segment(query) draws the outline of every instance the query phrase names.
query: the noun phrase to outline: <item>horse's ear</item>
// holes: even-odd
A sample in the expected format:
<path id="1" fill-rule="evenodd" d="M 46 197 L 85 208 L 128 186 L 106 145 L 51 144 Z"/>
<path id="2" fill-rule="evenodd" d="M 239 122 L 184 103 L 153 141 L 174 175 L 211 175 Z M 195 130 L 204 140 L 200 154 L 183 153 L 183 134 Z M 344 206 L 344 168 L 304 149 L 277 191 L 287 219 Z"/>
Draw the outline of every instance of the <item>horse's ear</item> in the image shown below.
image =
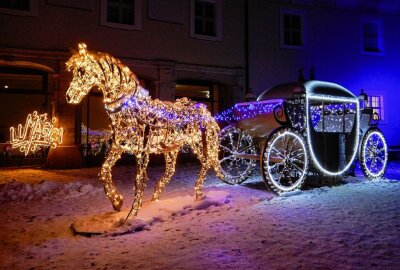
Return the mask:
<path id="1" fill-rule="evenodd" d="M 87 52 L 87 45 L 84 43 L 80 43 L 78 44 L 79 54 L 81 55 L 85 55 Z"/>

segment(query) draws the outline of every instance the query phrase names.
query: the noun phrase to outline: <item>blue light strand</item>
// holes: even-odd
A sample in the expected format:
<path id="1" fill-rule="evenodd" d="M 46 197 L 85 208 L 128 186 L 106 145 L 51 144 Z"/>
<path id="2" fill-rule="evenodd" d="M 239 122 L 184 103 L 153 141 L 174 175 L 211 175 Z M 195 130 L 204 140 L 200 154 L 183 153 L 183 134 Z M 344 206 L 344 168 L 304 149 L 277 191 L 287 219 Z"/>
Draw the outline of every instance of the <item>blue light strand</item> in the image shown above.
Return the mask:
<path id="1" fill-rule="evenodd" d="M 313 128 L 318 132 L 337 132 L 343 130 L 343 113 L 345 113 L 344 120 L 345 124 L 345 132 L 350 132 L 354 123 L 354 120 L 356 112 L 355 103 L 345 103 L 345 112 L 343 112 L 343 103 L 337 103 L 335 104 L 328 104 L 324 106 L 324 112 L 322 112 L 322 105 L 314 105 L 310 106 L 311 114 L 311 119 Z M 325 119 L 325 127 L 322 131 L 322 120 L 323 116 Z"/>
<path id="2" fill-rule="evenodd" d="M 274 108 L 283 104 L 284 103 L 280 101 L 278 102 L 267 103 L 259 102 L 239 103 L 228 109 L 214 116 L 217 122 L 221 123 L 224 122 L 228 123 L 232 123 L 255 117 L 259 115 L 268 114 L 273 112 Z"/>

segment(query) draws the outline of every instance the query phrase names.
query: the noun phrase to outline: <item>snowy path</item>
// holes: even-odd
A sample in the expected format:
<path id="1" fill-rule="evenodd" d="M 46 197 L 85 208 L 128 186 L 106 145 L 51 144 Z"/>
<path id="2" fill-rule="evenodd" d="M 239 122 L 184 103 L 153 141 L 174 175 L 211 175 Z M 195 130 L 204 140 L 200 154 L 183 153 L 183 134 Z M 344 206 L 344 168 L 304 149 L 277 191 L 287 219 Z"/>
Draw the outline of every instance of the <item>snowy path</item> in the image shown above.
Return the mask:
<path id="1" fill-rule="evenodd" d="M 388 173 L 393 180 L 382 180 L 368 181 L 361 177 L 347 178 L 347 184 L 334 187 L 325 187 L 302 191 L 290 196 L 276 197 L 266 190 L 257 173 L 242 186 L 229 186 L 219 181 L 213 174 L 209 174 L 206 181 L 206 193 L 229 194 L 228 199 L 219 204 L 211 203 L 197 208 L 195 202 L 169 214 L 165 214 L 133 232 L 115 236 L 108 234 L 89 238 L 73 235 L 69 227 L 79 219 L 111 214 L 111 206 L 97 180 L 98 168 L 64 171 L 45 171 L 30 169 L 12 170 L 0 169 L 0 184 L 14 180 L 31 184 L 9 183 L 0 188 L 0 269 L 63 269 L 67 268 L 86 269 L 222 269 L 226 268 L 247 269 L 399 269 L 400 259 L 400 180 L 399 165 L 390 166 Z M 199 166 L 189 163 L 178 167 L 176 175 L 161 197 L 160 205 L 166 200 L 178 203 L 189 194 L 193 195 L 193 185 Z M 114 174 L 117 187 L 122 190 L 125 198 L 124 211 L 128 208 L 133 198 L 131 188 L 135 170 L 130 167 L 117 167 Z M 146 200 L 143 211 L 156 203 L 149 203 L 156 179 L 162 172 L 162 166 L 149 169 L 150 184 L 146 189 Z"/>

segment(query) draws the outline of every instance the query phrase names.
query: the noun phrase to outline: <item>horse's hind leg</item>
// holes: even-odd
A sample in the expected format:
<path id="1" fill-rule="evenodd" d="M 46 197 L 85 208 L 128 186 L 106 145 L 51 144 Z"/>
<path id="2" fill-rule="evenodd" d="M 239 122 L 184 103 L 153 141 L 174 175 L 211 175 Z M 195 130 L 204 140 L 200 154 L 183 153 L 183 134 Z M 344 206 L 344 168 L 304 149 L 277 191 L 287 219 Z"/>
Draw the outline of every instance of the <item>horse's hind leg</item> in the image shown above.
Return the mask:
<path id="1" fill-rule="evenodd" d="M 216 174 L 220 179 L 224 179 L 225 177 L 222 172 L 222 169 L 219 160 L 219 128 L 217 123 L 215 122 L 210 122 L 206 130 L 207 155 L 209 159 L 209 161 Z"/>
<path id="2" fill-rule="evenodd" d="M 177 149 L 170 152 L 164 154 L 165 158 L 165 171 L 163 175 L 159 180 L 156 186 L 153 194 L 152 201 L 157 201 L 159 198 L 159 196 L 162 192 L 165 187 L 169 182 L 171 178 L 175 172 L 176 162 L 179 149 Z"/>
<path id="3" fill-rule="evenodd" d="M 135 196 L 131 209 L 126 218 L 126 220 L 133 214 L 135 217 L 142 205 L 142 201 L 144 190 L 146 183 L 147 179 L 147 175 L 146 171 L 149 160 L 149 154 L 147 153 L 141 153 L 136 156 L 137 162 L 137 173 L 135 181 Z"/>
<path id="4" fill-rule="evenodd" d="M 112 181 L 112 168 L 115 164 L 120 158 L 122 153 L 122 150 L 113 144 L 109 153 L 107 156 L 105 161 L 102 166 L 100 174 L 100 179 L 104 186 L 105 193 L 111 201 L 113 206 L 114 210 L 120 211 L 123 203 L 123 196 L 118 194 L 114 185 Z"/>
<path id="5" fill-rule="evenodd" d="M 203 183 L 205 179 L 208 169 L 207 165 L 206 165 L 202 163 L 198 178 L 195 185 L 196 200 L 200 199 L 202 198 L 204 194 L 203 193 Z"/>

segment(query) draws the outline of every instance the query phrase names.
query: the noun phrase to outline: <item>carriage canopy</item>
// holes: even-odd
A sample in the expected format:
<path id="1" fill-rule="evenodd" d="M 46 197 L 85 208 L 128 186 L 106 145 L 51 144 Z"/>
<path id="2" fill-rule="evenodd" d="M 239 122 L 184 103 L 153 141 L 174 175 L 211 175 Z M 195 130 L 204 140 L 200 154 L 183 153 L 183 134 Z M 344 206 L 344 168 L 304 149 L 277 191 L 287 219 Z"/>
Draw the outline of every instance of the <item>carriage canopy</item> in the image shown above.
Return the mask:
<path id="1" fill-rule="evenodd" d="M 319 81 L 308 81 L 304 83 L 297 83 L 297 82 L 282 84 L 272 87 L 264 91 L 257 99 L 257 101 L 269 100 L 274 99 L 287 99 L 293 97 L 293 95 L 299 93 L 303 93 L 307 95 L 321 95 L 326 96 L 348 98 L 352 98 L 356 99 L 356 96 L 348 90 L 337 84 Z"/>
<path id="2" fill-rule="evenodd" d="M 290 83 L 278 85 L 267 90 L 258 97 L 257 102 L 263 102 L 274 99 L 283 99 L 287 100 L 297 96 L 304 99 L 305 103 L 305 107 L 302 111 L 306 120 L 305 133 L 310 155 L 316 168 L 325 174 L 332 175 L 339 175 L 346 171 L 354 161 L 358 149 L 359 133 L 359 111 L 358 100 L 356 96 L 348 90 L 341 86 L 333 83 L 318 81 L 309 81 L 304 83 Z"/>

